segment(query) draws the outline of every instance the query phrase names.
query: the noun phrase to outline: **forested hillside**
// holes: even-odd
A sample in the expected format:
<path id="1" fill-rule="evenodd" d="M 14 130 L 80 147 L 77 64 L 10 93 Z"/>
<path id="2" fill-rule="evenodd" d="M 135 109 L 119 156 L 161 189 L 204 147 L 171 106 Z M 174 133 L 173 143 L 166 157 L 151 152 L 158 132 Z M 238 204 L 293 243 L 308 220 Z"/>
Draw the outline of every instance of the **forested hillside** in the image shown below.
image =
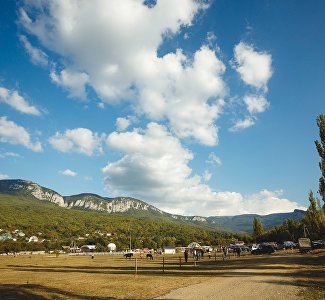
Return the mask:
<path id="1" fill-rule="evenodd" d="M 183 246 L 188 244 L 193 241 L 198 241 L 207 245 L 224 243 L 225 239 L 230 241 L 239 238 L 243 238 L 243 236 L 222 232 L 217 230 L 183 221 L 177 220 L 170 220 L 163 217 L 139 217 L 130 215 L 112 214 L 82 210 L 69 210 L 60 207 L 52 203 L 28 198 L 22 196 L 20 197 L 10 195 L 0 194 L 0 202 L 1 206 L 0 215 L 0 226 L 3 232 L 10 233 L 15 230 L 22 231 L 26 236 L 18 238 L 18 241 L 25 242 L 26 238 L 33 235 L 38 236 L 43 241 L 42 245 L 52 247 L 59 247 L 72 241 L 75 240 L 80 244 L 96 244 L 100 247 L 105 247 L 107 243 L 112 241 L 116 243 L 120 249 L 125 249 L 129 246 L 130 236 L 132 241 L 132 247 L 136 248 L 140 247 L 157 248 L 166 245 L 174 245 Z M 28 243 L 29 248 L 32 243 Z"/>

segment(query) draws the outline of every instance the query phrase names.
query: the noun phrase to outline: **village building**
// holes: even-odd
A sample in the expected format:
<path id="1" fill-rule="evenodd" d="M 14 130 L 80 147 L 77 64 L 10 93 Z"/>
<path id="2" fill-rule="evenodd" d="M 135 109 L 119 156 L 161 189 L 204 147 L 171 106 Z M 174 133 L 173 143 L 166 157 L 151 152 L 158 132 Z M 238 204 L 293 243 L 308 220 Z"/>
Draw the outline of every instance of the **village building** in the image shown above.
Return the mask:
<path id="1" fill-rule="evenodd" d="M 38 242 L 39 240 L 37 236 L 31 236 L 28 240 L 28 242 Z"/>
<path id="2" fill-rule="evenodd" d="M 80 247 L 80 250 L 83 252 L 94 252 L 96 250 L 96 246 L 94 245 L 84 245 Z"/>
<path id="3" fill-rule="evenodd" d="M 10 235 L 4 235 L 0 236 L 1 241 L 2 240 L 7 239 L 12 239 L 12 236 Z"/>
<path id="4" fill-rule="evenodd" d="M 165 246 L 164 249 L 164 254 L 175 254 L 176 252 L 176 247 L 172 246 Z"/>

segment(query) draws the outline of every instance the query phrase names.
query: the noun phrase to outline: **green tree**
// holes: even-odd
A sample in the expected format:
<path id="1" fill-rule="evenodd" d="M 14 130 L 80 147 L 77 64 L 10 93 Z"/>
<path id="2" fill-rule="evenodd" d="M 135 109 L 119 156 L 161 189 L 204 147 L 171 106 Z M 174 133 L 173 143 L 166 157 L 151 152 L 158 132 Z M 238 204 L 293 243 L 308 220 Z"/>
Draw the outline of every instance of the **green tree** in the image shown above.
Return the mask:
<path id="1" fill-rule="evenodd" d="M 260 219 L 258 218 L 254 218 L 253 223 L 253 235 L 255 239 L 257 239 L 262 236 L 262 235 L 264 232 L 264 228 L 262 223 Z"/>
<path id="2" fill-rule="evenodd" d="M 309 196 L 309 200 L 310 204 L 308 210 L 307 208 L 306 214 L 304 220 L 304 222 L 307 227 L 312 239 L 318 239 L 324 237 L 325 233 L 325 218 L 323 209 L 320 206 L 320 204 L 315 198 L 312 191 L 310 191 Z"/>
<path id="3" fill-rule="evenodd" d="M 320 157 L 320 161 L 319 165 L 321 172 L 321 176 L 319 180 L 319 192 L 322 199 L 325 203 L 325 114 L 321 114 L 317 119 L 317 124 L 319 128 L 320 141 L 316 140 L 315 143 L 318 152 Z"/>

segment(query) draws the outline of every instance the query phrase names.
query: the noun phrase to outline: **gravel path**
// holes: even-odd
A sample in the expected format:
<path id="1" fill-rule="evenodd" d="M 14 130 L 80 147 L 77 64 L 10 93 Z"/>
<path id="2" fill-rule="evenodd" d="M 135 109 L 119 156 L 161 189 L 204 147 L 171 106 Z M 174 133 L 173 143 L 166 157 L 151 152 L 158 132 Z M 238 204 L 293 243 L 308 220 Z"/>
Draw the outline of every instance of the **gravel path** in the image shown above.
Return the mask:
<path id="1" fill-rule="evenodd" d="M 286 276 L 286 271 L 280 274 L 278 271 L 270 270 L 265 271 L 263 275 L 255 269 L 235 269 L 228 273 L 224 273 L 222 277 L 217 277 L 212 279 L 208 279 L 206 282 L 192 285 L 174 290 L 166 295 L 155 299 L 194 299 L 198 300 L 203 299 L 228 299 L 256 299 L 260 300 L 283 299 L 289 300 L 294 299 L 300 299 L 297 295 L 299 289 L 294 285 L 292 283 L 294 279 L 290 276 Z"/>

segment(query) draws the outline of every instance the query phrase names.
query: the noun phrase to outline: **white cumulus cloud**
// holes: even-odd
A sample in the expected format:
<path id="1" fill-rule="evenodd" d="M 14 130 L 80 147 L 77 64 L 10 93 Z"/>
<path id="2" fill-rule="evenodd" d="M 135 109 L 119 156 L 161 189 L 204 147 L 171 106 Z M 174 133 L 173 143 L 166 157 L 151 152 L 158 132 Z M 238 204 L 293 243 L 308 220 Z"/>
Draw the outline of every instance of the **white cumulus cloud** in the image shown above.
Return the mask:
<path id="1" fill-rule="evenodd" d="M 129 117 L 124 117 L 126 118 L 119 117 L 118 119 L 117 117 L 116 124 L 116 130 L 119 131 L 123 131 L 125 130 L 133 123 L 134 119 L 135 118 Z"/>
<path id="2" fill-rule="evenodd" d="M 67 170 L 61 171 L 58 172 L 65 176 L 74 177 L 78 174 L 76 172 L 69 169 L 65 169 Z"/>
<path id="3" fill-rule="evenodd" d="M 270 105 L 268 101 L 262 96 L 256 95 L 245 95 L 244 99 L 244 103 L 246 104 L 248 112 L 252 114 L 261 113 L 265 111 L 269 106 Z"/>
<path id="4" fill-rule="evenodd" d="M 255 119 L 251 117 L 246 117 L 245 119 L 241 120 L 237 120 L 235 124 L 229 129 L 229 131 L 234 132 L 236 132 L 250 127 L 254 125 L 255 123 Z"/>
<path id="5" fill-rule="evenodd" d="M 3 174 L 0 173 L 0 180 L 3 180 L 11 178 L 8 176 L 10 175 Z"/>
<path id="6" fill-rule="evenodd" d="M 237 192 L 220 192 L 216 193 L 216 201 L 209 204 L 213 204 L 216 208 L 214 210 L 214 215 L 225 215 L 248 214 L 259 214 L 264 215 L 273 213 L 288 212 L 298 209 L 306 210 L 306 208 L 293 201 L 283 198 L 283 190 L 275 191 L 270 191 L 265 189 L 256 193 L 248 195 L 243 195 Z"/>
<path id="7" fill-rule="evenodd" d="M 49 138 L 49 142 L 52 146 L 52 147 L 61 152 L 74 152 L 84 154 L 90 156 L 97 154 L 101 154 L 103 151 L 102 146 L 102 142 L 105 136 L 106 135 L 100 135 L 97 133 L 93 133 L 90 129 L 84 128 L 77 128 L 75 129 L 69 129 L 62 133 L 58 132 L 53 136 Z"/>
<path id="8" fill-rule="evenodd" d="M 268 89 L 268 82 L 272 76 L 273 72 L 272 67 L 272 58 L 271 54 L 264 52 L 260 52 L 254 49 L 254 47 L 243 42 L 241 42 L 234 47 L 234 54 L 233 67 L 239 74 L 245 84 L 255 89 L 255 94 L 246 94 L 243 100 L 251 116 L 247 117 L 244 119 L 238 119 L 235 123 L 229 130 L 233 132 L 248 128 L 254 125 L 257 118 L 252 116 L 253 115 L 264 112 L 271 104 L 266 100 L 265 95 Z"/>
<path id="9" fill-rule="evenodd" d="M 127 132 L 113 132 L 107 138 L 107 144 L 111 149 L 121 153 L 122 157 L 118 160 L 110 162 L 101 169 L 106 176 L 105 181 L 106 189 L 113 195 L 127 195 L 142 199 L 168 212 L 190 215 L 233 215 L 239 213 L 269 213 L 279 211 L 284 212 L 291 211 L 295 208 L 299 208 L 298 204 L 281 197 L 282 192 L 273 192 L 265 190 L 255 194 L 245 196 L 235 192 L 216 192 L 201 181 L 211 179 L 211 174 L 207 170 L 202 177 L 194 174 L 189 166 L 190 161 L 194 158 L 192 152 L 182 146 L 179 140 L 168 132 L 167 128 L 156 123 L 151 123 L 144 129 L 137 129 Z"/>
<path id="10" fill-rule="evenodd" d="M 241 78 L 246 84 L 256 88 L 266 91 L 268 82 L 272 75 L 272 59 L 271 55 L 265 52 L 259 52 L 254 49 L 253 46 L 247 44 L 243 42 L 241 42 L 235 46 L 234 51 L 234 67 L 236 71 L 240 74 Z"/>
<path id="11" fill-rule="evenodd" d="M 85 86 L 88 81 L 88 75 L 85 73 L 81 72 L 77 72 L 67 69 L 63 69 L 60 73 L 56 73 L 55 69 L 51 71 L 50 76 L 53 82 L 65 88 L 69 91 L 69 96 L 75 98 L 84 99 L 82 100 L 86 99 L 86 90 Z"/>
<path id="12" fill-rule="evenodd" d="M 31 105 L 15 90 L 10 90 L 4 87 L 0 87 L 0 102 L 6 103 L 8 105 L 20 112 L 26 114 L 34 115 L 38 116 L 42 114 L 41 113 L 40 110 L 35 107 L 36 106 Z"/>
<path id="13" fill-rule="evenodd" d="M 42 150 L 42 146 L 40 142 L 38 141 L 32 142 L 31 137 L 27 130 L 23 127 L 18 125 L 12 121 L 8 120 L 7 117 L 0 117 L 0 142 L 12 144 L 17 145 L 21 145 L 35 152 L 41 152 Z"/>
<path id="14" fill-rule="evenodd" d="M 192 138 L 205 145 L 214 145 L 218 143 L 218 129 L 215 123 L 222 109 L 221 100 L 227 91 L 222 76 L 225 70 L 224 64 L 219 60 L 215 51 L 204 45 L 188 58 L 181 49 L 158 57 L 158 50 L 167 35 L 177 35 L 182 27 L 190 26 L 198 12 L 207 8 L 205 1 L 185 0 L 168 0 L 160 1 L 149 7 L 142 1 L 125 0 L 123 1 L 105 0 L 99 1 L 64 1 L 46 2 L 32 1 L 20 9 L 20 21 L 28 33 L 37 36 L 44 47 L 59 54 L 62 58 L 63 70 L 58 73 L 52 70 L 51 77 L 53 81 L 69 90 L 72 97 L 86 98 L 85 85 L 91 86 L 103 102 L 112 103 L 136 98 L 136 111 L 140 114 L 144 114 L 152 120 L 157 121 L 167 120 L 175 133 L 182 138 Z"/>

